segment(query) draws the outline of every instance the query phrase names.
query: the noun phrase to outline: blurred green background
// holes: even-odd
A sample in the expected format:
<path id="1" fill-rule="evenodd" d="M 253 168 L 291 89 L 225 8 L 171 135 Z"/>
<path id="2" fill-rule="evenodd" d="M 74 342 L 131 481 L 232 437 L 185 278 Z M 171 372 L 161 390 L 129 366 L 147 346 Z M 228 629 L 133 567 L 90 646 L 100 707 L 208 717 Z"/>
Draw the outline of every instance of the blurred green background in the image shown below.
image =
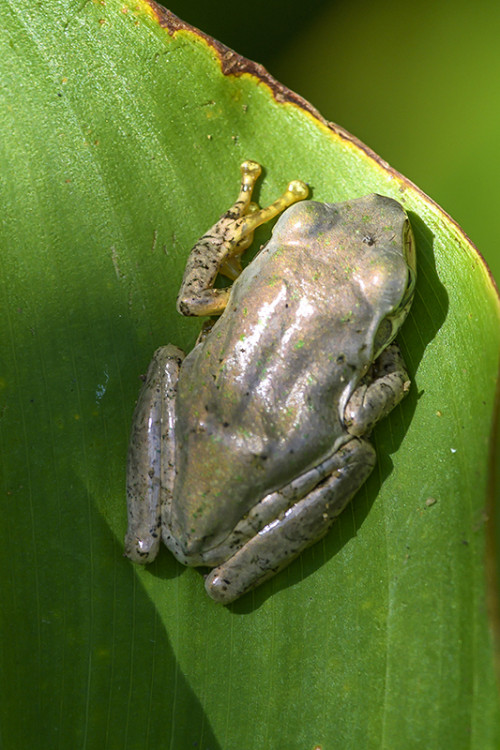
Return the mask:
<path id="1" fill-rule="evenodd" d="M 442 206 L 475 242 L 499 283 L 500 279 L 500 243 L 498 239 L 500 140 L 500 3 L 490 0 L 442 0 L 441 4 L 427 0 L 415 3 L 323 0 L 272 2 L 264 0 L 236 4 L 227 0 L 166 0 L 168 9 L 247 57 L 263 64 L 276 78 L 316 106 L 323 115 L 355 135 Z"/>

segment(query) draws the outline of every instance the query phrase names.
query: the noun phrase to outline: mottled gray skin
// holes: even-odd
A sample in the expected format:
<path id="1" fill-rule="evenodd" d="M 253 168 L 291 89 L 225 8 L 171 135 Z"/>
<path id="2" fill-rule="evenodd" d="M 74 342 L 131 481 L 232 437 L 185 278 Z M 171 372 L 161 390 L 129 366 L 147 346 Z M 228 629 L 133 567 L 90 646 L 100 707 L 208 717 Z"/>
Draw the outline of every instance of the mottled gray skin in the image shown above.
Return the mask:
<path id="1" fill-rule="evenodd" d="M 225 310 L 210 331 L 182 361 L 183 353 L 171 345 L 157 350 L 136 410 L 129 457 L 129 527 L 125 552 L 136 562 L 149 562 L 157 553 L 160 531 L 167 546 L 183 564 L 215 567 L 206 580 L 208 594 L 226 604 L 275 573 L 323 535 L 372 470 L 376 455 L 366 438 L 376 421 L 389 412 L 404 396 L 410 384 L 397 346 L 391 343 L 412 302 L 415 273 L 413 242 L 406 215 L 400 204 L 390 198 L 374 195 L 338 204 L 302 202 L 287 209 L 276 224 L 271 240 L 232 285 Z M 190 305 L 181 289 L 179 305 Z"/>

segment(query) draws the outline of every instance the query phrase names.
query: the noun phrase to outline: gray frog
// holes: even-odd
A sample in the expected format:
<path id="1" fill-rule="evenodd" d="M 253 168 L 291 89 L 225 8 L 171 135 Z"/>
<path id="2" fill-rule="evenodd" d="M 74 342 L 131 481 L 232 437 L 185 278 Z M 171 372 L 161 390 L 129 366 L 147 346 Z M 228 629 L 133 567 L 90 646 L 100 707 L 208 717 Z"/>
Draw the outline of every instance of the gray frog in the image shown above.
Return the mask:
<path id="1" fill-rule="evenodd" d="M 295 180 L 275 203 L 261 210 L 251 200 L 252 190 L 262 168 L 250 160 L 241 165 L 242 181 L 238 200 L 191 250 L 176 306 L 183 315 L 221 315 L 187 356 L 172 344 L 156 350 L 134 413 L 128 460 L 128 530 L 125 542 L 126 555 L 136 563 L 149 563 L 157 554 L 161 540 L 184 565 L 212 567 L 205 583 L 207 594 L 226 605 L 279 571 L 303 550 L 322 537 L 370 473 L 375 463 L 375 451 L 366 438 L 378 420 L 390 412 L 409 390 L 409 380 L 397 345 L 392 343 L 412 304 L 416 277 L 415 245 L 407 215 L 397 201 L 376 194 L 336 204 L 307 201 L 307 185 Z M 239 257 L 252 240 L 254 229 L 286 209 L 274 227 L 271 240 L 242 272 Z M 212 288 L 218 272 L 235 281 L 229 289 Z"/>

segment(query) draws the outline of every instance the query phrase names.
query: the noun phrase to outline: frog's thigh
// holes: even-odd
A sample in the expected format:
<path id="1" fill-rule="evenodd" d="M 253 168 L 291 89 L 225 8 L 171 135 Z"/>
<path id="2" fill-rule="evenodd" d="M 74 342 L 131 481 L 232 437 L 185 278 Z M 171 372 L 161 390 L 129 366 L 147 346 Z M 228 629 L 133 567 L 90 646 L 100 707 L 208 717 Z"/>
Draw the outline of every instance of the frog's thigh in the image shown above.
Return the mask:
<path id="1" fill-rule="evenodd" d="M 169 495 L 169 471 L 172 467 L 174 445 L 171 425 L 174 421 L 168 417 L 174 408 L 179 369 L 185 354 L 175 346 L 169 345 L 160 348 L 154 353 L 144 384 L 139 396 L 133 418 L 127 464 L 127 492 L 128 528 L 125 540 L 125 554 L 136 563 L 148 563 L 156 557 L 160 542 L 161 504 L 166 502 L 165 495 Z"/>
<path id="2" fill-rule="evenodd" d="M 227 604 L 273 575 L 292 561 L 304 549 L 324 536 L 334 521 L 370 473 L 375 463 L 375 452 L 370 443 L 354 437 L 337 452 L 337 461 L 330 475 L 312 491 L 289 509 L 280 520 L 271 522 L 252 538 L 232 557 L 211 572 L 205 582 L 207 593 L 215 600 Z"/>
<path id="3" fill-rule="evenodd" d="M 233 531 L 219 546 L 206 551 L 203 555 L 203 563 L 211 567 L 215 567 L 231 557 L 267 525 L 282 517 L 287 510 L 295 505 L 338 469 L 339 465 L 338 451 L 334 451 L 317 465 L 294 478 L 291 482 L 265 496 L 251 508 L 245 516 L 238 522 Z"/>

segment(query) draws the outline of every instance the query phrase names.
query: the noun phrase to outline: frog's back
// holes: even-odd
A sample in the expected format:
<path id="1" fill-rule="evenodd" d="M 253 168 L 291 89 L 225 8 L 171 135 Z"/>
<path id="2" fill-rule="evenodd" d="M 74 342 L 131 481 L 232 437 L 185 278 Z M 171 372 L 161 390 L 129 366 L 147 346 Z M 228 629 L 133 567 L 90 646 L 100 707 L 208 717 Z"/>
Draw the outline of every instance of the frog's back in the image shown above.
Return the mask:
<path id="1" fill-rule="evenodd" d="M 326 416 L 327 441 L 331 447 L 332 424 L 337 422 L 341 391 L 350 394 L 373 360 L 373 341 L 380 322 L 401 301 L 407 281 L 407 267 L 398 242 L 406 216 L 400 204 L 388 198 L 373 195 L 341 204 L 326 204 L 309 201 L 294 205 L 285 212 L 277 223 L 271 240 L 234 283 L 228 305 L 208 336 L 188 357 L 185 364 L 186 378 L 202 387 L 199 399 L 210 398 L 220 419 L 250 431 L 258 424 L 259 433 L 278 440 L 288 439 L 298 430 L 301 444 L 307 424 L 312 420 L 316 434 L 320 415 Z"/>
<path id="2" fill-rule="evenodd" d="M 234 283 L 228 306 L 211 331 L 210 335 L 189 354 L 182 366 L 177 405 L 179 440 L 190 447 L 178 453 L 179 471 L 176 492 L 183 496 L 181 505 L 187 515 L 180 525 L 190 524 L 195 513 L 200 536 L 210 536 L 212 509 L 222 502 L 227 508 L 227 532 L 263 495 L 280 487 L 318 462 L 346 439 L 342 421 L 344 404 L 371 363 L 373 355 L 373 338 L 381 320 L 394 303 L 391 299 L 374 300 L 366 294 L 367 265 L 371 275 L 404 274 L 396 253 L 390 264 L 377 262 L 376 245 L 388 238 L 378 239 L 380 220 L 371 228 L 369 218 L 371 206 L 354 201 L 348 204 L 321 204 L 310 201 L 293 206 L 279 219 L 270 242 Z M 402 219 L 394 201 L 388 200 L 392 224 Z M 220 513 L 213 514 L 219 535 L 224 534 L 220 527 Z M 393 298 L 401 294 L 398 285 L 393 283 Z M 387 294 L 383 281 L 379 280 L 382 297 Z M 362 201 L 381 198 L 372 195 Z"/>

